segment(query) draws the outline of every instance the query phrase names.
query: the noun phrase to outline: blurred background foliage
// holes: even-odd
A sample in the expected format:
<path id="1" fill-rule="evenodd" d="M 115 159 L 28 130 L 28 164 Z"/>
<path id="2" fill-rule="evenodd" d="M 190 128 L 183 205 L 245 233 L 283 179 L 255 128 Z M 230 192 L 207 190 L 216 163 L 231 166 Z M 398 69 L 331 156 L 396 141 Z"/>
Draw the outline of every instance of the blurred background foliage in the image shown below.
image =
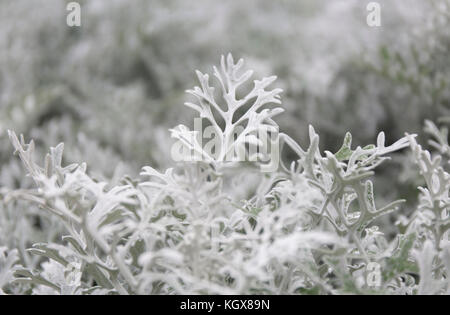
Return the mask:
<path id="1" fill-rule="evenodd" d="M 142 165 L 149 165 L 162 169 L 171 166 L 169 128 L 181 123 L 190 124 L 193 113 L 181 104 L 188 99 L 184 91 L 196 84 L 194 69 L 209 72 L 211 64 L 216 64 L 222 54 L 231 53 L 246 60 L 246 67 L 256 70 L 255 77 L 278 75 L 277 87 L 285 89 L 282 98 L 286 113 L 276 118 L 282 130 L 306 147 L 308 123 L 314 125 L 320 135 L 322 148 L 335 152 L 340 146 L 346 131 L 352 132 L 355 146 L 373 143 L 377 132 L 385 130 L 388 142 L 392 142 L 406 133 L 421 132 L 425 118 L 437 121 L 446 115 L 450 104 L 450 65 L 448 61 L 450 47 L 449 2 L 412 0 L 394 1 L 380 0 L 382 27 L 369 27 L 366 23 L 368 1 L 346 0 L 308 0 L 296 1 L 278 0 L 219 1 L 203 0 L 135 0 L 81 1 L 81 27 L 67 27 L 66 22 L 66 1 L 54 0 L 2 0 L 0 6 L 0 184 L 11 188 L 24 185 L 19 161 L 13 155 L 5 130 L 11 129 L 37 141 L 37 148 L 44 150 L 61 142 L 66 144 L 66 163 L 86 161 L 92 175 L 97 178 L 118 178 L 125 173 L 135 177 Z M 383 196 L 387 199 L 397 198 L 416 193 L 414 178 L 409 175 L 407 157 L 399 156 L 384 170 Z"/>

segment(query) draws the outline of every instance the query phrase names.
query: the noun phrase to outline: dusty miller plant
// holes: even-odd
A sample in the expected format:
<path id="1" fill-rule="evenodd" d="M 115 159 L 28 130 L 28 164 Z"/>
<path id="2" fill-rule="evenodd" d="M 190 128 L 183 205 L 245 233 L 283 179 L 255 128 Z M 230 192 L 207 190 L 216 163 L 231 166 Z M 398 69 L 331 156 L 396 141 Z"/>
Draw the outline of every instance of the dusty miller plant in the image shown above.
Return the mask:
<path id="1" fill-rule="evenodd" d="M 407 135 L 391 145 L 386 145 L 384 132 L 379 133 L 375 144 L 352 147 L 352 134 L 346 133 L 341 149 L 334 153 L 319 151 L 319 136 L 311 125 L 309 129 L 309 146 L 305 149 L 285 133 L 279 133 L 280 149 L 288 146 L 297 156 L 272 172 L 262 172 L 257 163 L 228 163 L 225 155 L 237 145 L 255 143 L 255 133 L 261 128 L 279 128 L 273 117 L 282 112 L 279 88 L 269 89 L 277 77 L 267 77 L 249 84 L 252 71 L 242 72 L 243 60 L 235 62 L 229 54 L 214 71 L 215 82 L 211 83 L 207 74 L 196 72 L 201 86 L 188 91 L 198 102 L 185 104 L 194 110 L 213 127 L 219 139 L 214 156 L 210 155 L 199 142 L 195 132 L 181 125 L 171 130 L 173 137 L 202 157 L 201 161 L 182 162 L 163 172 L 146 165 L 137 180 L 126 176 L 116 182 L 105 182 L 92 177 L 86 163 L 64 165 L 63 144 L 51 148 L 41 164 L 36 161 L 34 144 L 9 131 L 9 137 L 33 183 L 28 189 L 1 189 L 0 292 L 8 294 L 434 294 L 449 292 L 450 253 L 448 244 L 449 178 L 439 155 L 433 158 L 417 144 L 414 135 Z M 420 203 L 398 222 L 397 235 L 385 235 L 376 220 L 385 215 L 393 215 L 405 200 L 397 200 L 382 206 L 377 204 L 371 177 L 376 176 L 376 169 L 394 153 L 409 147 L 425 184 L 420 190 Z M 12 226 L 24 232 L 30 223 L 22 217 L 42 218 L 37 224 L 47 229 L 43 236 L 24 234 L 22 241 L 7 235 Z M 433 137 L 431 144 L 442 154 L 448 153 L 447 131 L 427 122 L 427 130 Z M 243 201 L 240 185 L 233 180 L 237 173 L 257 180 Z M 236 126 L 243 126 L 237 138 L 231 137 Z M 23 204 L 29 205 L 29 214 Z"/>

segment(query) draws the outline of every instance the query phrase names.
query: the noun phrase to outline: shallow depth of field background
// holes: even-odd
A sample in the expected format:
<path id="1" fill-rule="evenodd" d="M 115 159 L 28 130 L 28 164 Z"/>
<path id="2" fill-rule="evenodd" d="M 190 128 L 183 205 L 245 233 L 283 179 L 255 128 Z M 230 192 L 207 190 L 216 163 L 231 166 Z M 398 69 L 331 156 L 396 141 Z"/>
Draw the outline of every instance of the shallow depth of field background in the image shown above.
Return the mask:
<path id="1" fill-rule="evenodd" d="M 173 164 L 169 156 L 171 142 L 168 129 L 180 123 L 190 125 L 193 113 L 182 105 L 188 98 L 184 91 L 196 85 L 195 68 L 209 73 L 213 65 L 218 63 L 221 55 L 230 52 L 237 58 L 245 58 L 247 68 L 255 69 L 255 78 L 272 75 L 278 75 L 275 85 L 284 89 L 282 97 L 286 112 L 277 118 L 281 129 L 306 147 L 308 124 L 313 124 L 320 135 L 322 148 L 335 152 L 340 146 L 346 131 L 352 131 L 355 145 L 374 143 L 377 132 L 384 130 L 390 143 L 406 133 L 421 132 L 424 119 L 437 120 L 446 115 L 446 108 L 450 103 L 450 66 L 449 62 L 450 42 L 448 1 L 380 1 L 382 27 L 369 27 L 366 23 L 368 1 L 272 1 L 189 1 L 179 0 L 143 1 L 110 0 L 79 1 L 82 9 L 81 27 L 67 27 L 66 22 L 66 2 L 58 0 L 0 1 L 0 185 L 12 188 L 25 187 L 31 183 L 23 179 L 23 170 L 7 138 L 6 130 L 11 129 L 35 140 L 38 150 L 42 151 L 61 142 L 65 143 L 65 163 L 87 161 L 90 174 L 99 179 L 114 179 L 126 174 L 136 177 L 143 164 L 163 169 Z M 417 187 L 409 174 L 407 156 L 400 155 L 383 168 L 379 181 L 385 181 L 378 196 L 388 199 L 414 196 Z"/>

